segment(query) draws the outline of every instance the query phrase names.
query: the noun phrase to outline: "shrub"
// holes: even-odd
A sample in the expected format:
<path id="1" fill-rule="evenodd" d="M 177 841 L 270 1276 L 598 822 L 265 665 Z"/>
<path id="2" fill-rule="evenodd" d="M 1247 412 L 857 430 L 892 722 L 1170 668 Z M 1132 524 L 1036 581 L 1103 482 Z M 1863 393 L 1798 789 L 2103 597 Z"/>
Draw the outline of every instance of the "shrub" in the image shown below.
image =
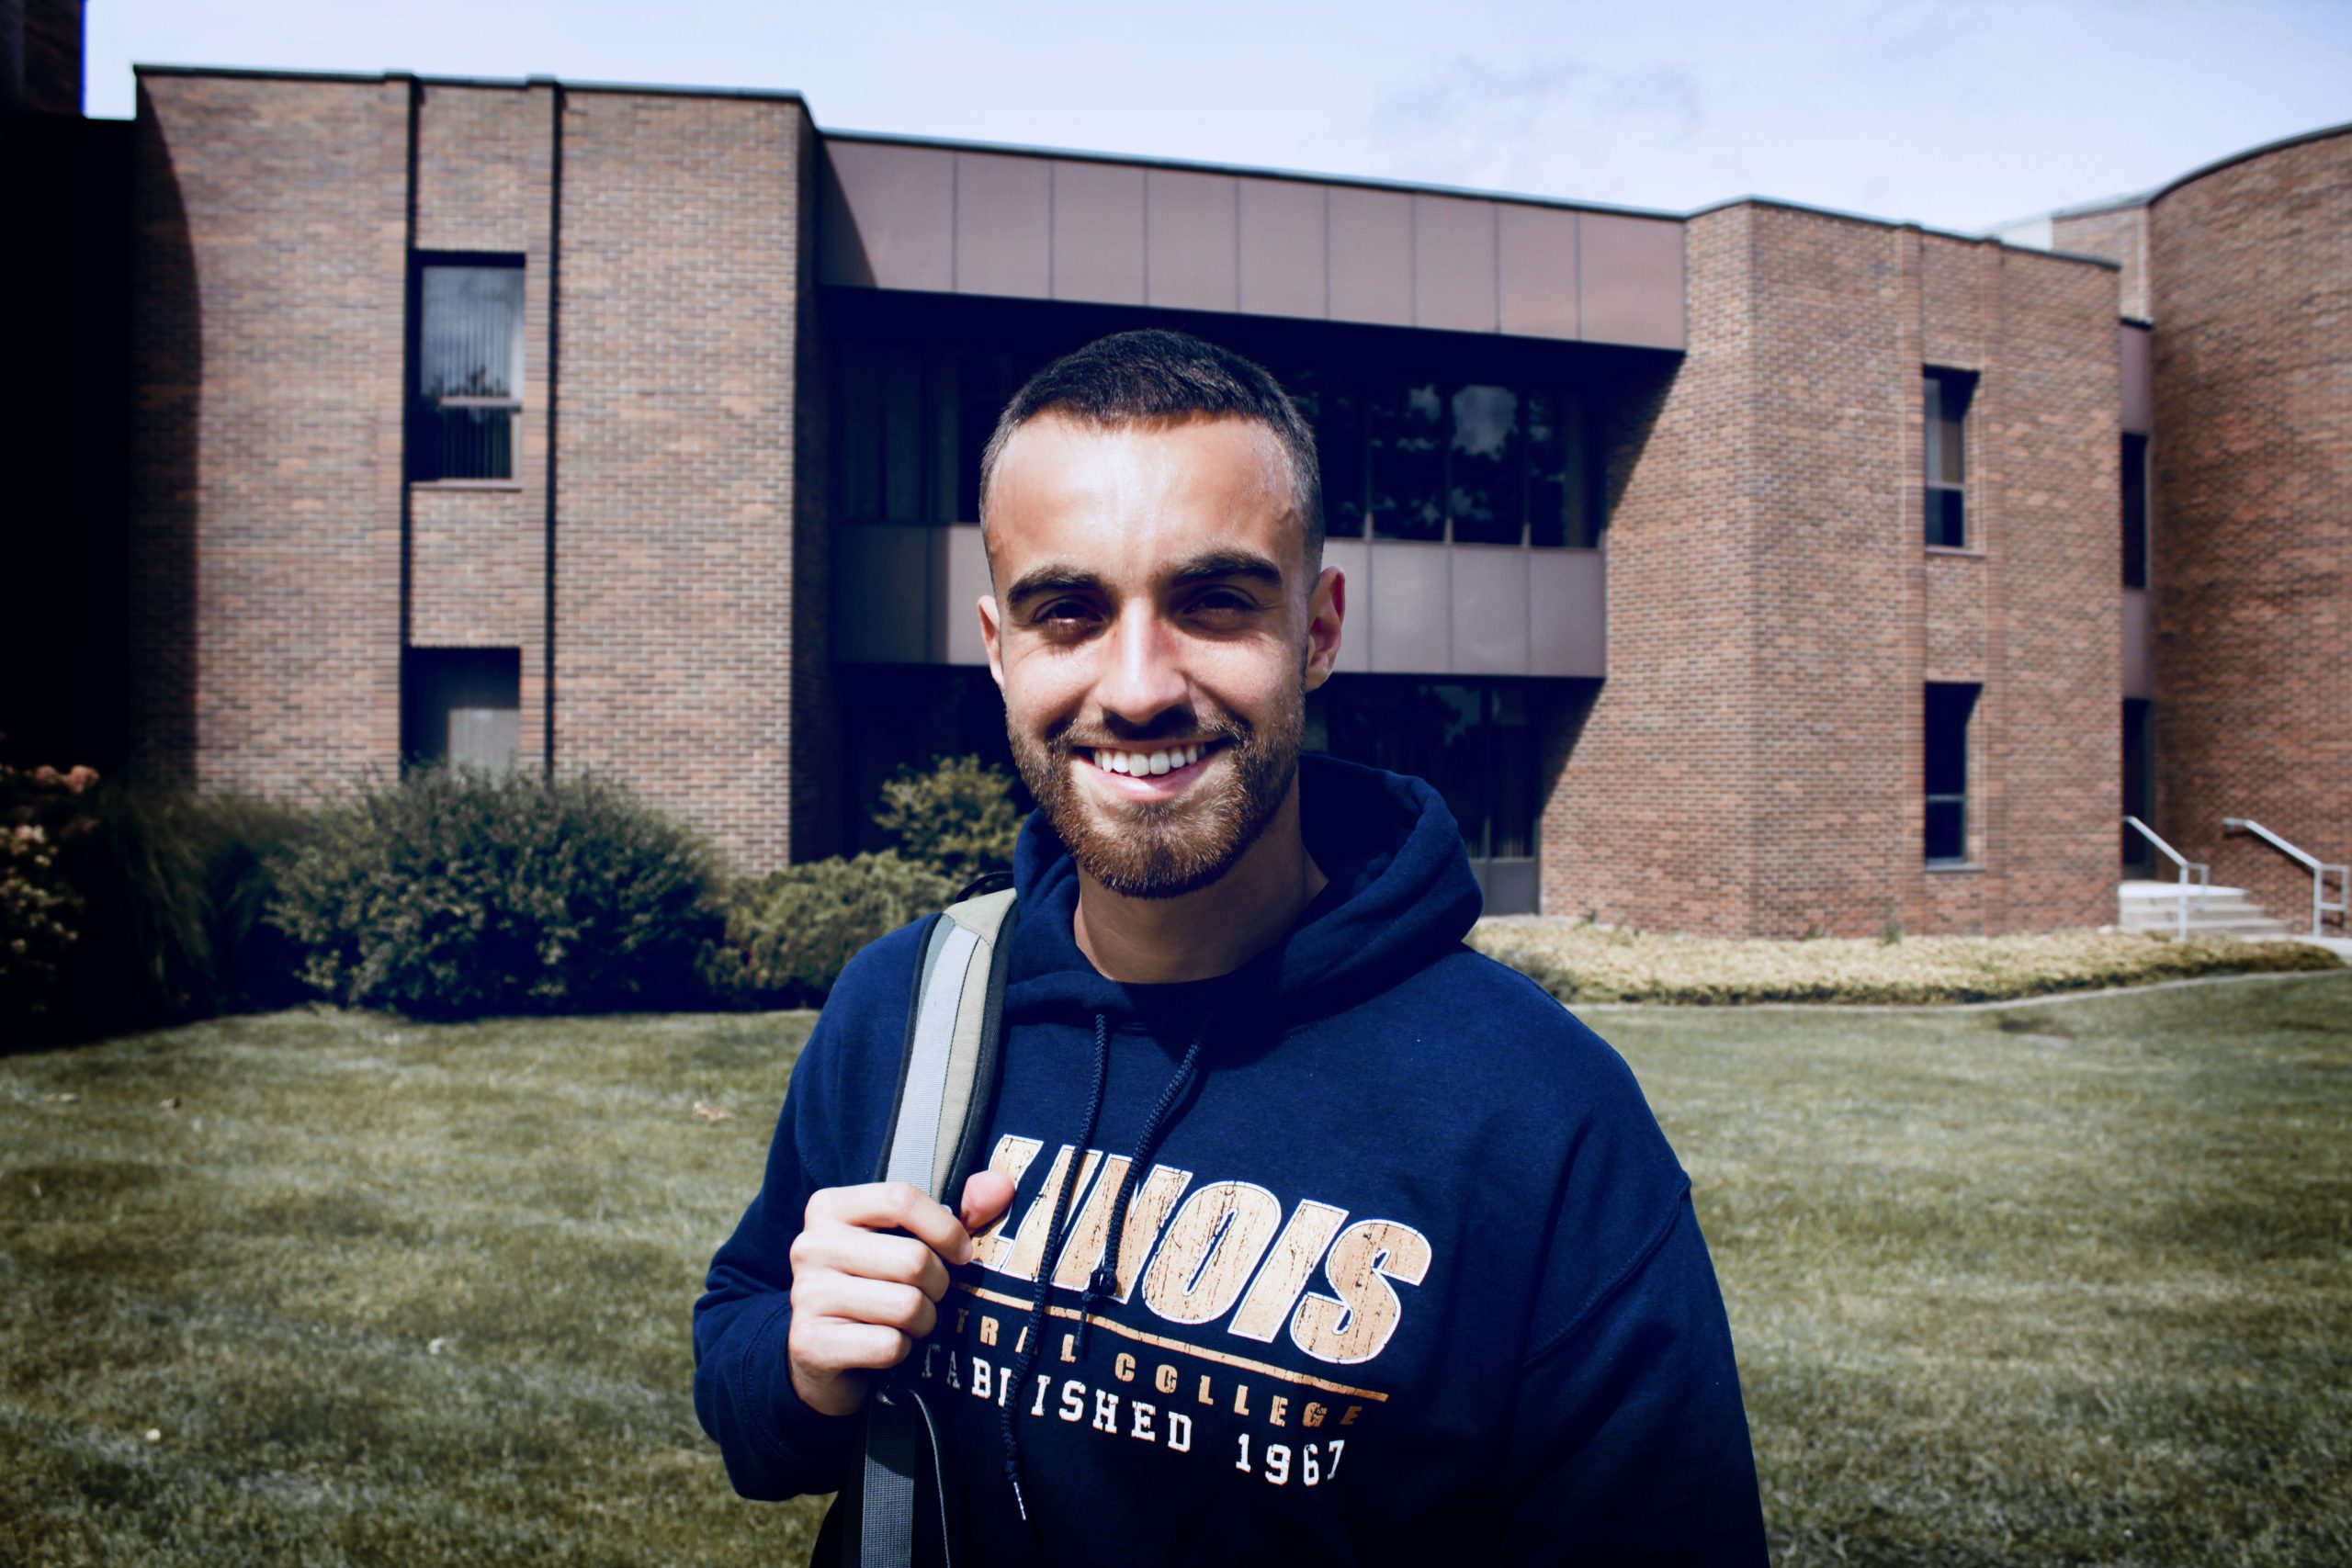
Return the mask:
<path id="1" fill-rule="evenodd" d="M 882 800 L 872 818 L 909 859 L 927 864 L 960 886 L 986 872 L 1010 870 L 1021 819 L 1012 797 L 1012 781 L 999 769 L 983 764 L 977 755 L 938 759 L 928 773 L 903 767 L 881 787 Z"/>
<path id="2" fill-rule="evenodd" d="M 554 778 L 439 768 L 364 785 L 354 798 L 322 812 L 315 834 L 288 865 L 271 919 L 304 949 L 303 979 L 334 1001 L 435 1017 L 662 1007 L 692 999 L 700 951 L 718 931 L 713 854 L 701 840 L 616 783 L 584 773 Z"/>
<path id="3" fill-rule="evenodd" d="M 725 946 L 712 954 L 706 975 L 718 994 L 739 1004 L 775 1007 L 820 1003 L 851 957 L 875 939 L 946 904 L 960 886 L 928 865 L 885 852 L 796 864 L 738 886 L 727 898 Z"/>
<path id="4" fill-rule="evenodd" d="M 0 765 L 0 1018 L 32 1021 L 51 1013 L 62 998 L 65 971 L 80 936 L 86 901 L 61 866 L 61 852 L 71 839 L 88 830 L 91 819 L 83 795 L 97 780 L 94 771 L 79 766 L 64 775 L 49 767 L 27 769 Z"/>
<path id="5" fill-rule="evenodd" d="M 88 829 L 71 841 L 66 859 L 69 877 L 89 905 L 85 935 L 68 972 L 77 1027 L 99 1031 L 287 1004 L 300 998 L 299 950 L 265 919 L 285 869 L 312 829 L 313 813 L 298 806 L 250 797 L 107 785 L 93 792 Z"/>

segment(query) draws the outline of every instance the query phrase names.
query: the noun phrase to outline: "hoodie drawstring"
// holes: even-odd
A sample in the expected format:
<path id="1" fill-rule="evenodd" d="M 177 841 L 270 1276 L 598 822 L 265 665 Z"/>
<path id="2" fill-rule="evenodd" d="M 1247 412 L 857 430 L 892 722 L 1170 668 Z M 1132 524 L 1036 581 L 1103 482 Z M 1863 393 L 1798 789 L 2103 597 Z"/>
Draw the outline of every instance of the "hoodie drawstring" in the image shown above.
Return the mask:
<path id="1" fill-rule="evenodd" d="M 1128 1209 L 1139 1173 L 1144 1170 L 1156 1147 L 1164 1121 L 1193 1073 L 1207 1032 L 1208 1021 L 1205 1018 L 1147 1117 L 1140 1137 L 1120 1179 L 1109 1217 L 1108 1235 L 1103 1258 L 1091 1274 L 1080 1298 L 1080 1350 L 1084 1348 L 1088 1316 L 1098 1299 L 1117 1294 L 1116 1274 Z"/>
<path id="2" fill-rule="evenodd" d="M 1094 1142 L 1107 1080 L 1110 1042 L 1107 1016 L 1096 1013 L 1094 1071 L 1082 1129 L 1072 1151 L 1072 1163 L 1057 1190 L 1045 1252 L 1039 1263 L 1025 1337 L 1012 1379 L 1012 1395 L 1000 1407 L 1005 1471 L 1021 1518 L 1033 1526 L 1022 1490 L 1018 1430 L 1019 1403 L 1035 1366 L 1046 1330 L 1050 1285 L 1077 1219 L 1074 1201 L 1086 1152 Z M 1165 1121 L 1193 1075 L 1211 1021 L 1206 1017 L 1149 1111 L 1134 1152 L 1122 1173 L 1111 1210 L 1103 1261 L 1093 1270 L 1081 1292 L 1078 1309 L 1078 1348 L 1082 1354 L 1091 1313 L 1098 1299 L 1116 1294 L 1117 1268 L 1125 1222 L 1137 1175 L 1156 1149 Z"/>
<path id="3" fill-rule="evenodd" d="M 1085 1153 L 1093 1141 L 1106 1085 L 1109 1052 L 1107 1016 L 1096 1013 L 1093 1078 L 1081 1131 L 1069 1168 L 1057 1190 L 1045 1250 L 1039 1265 L 1024 1343 L 1016 1364 L 1012 1385 L 1016 1394 L 1023 1392 L 1036 1360 L 1046 1328 L 1049 1283 L 1074 1217 L 1072 1195 L 1079 1183 Z M 1021 1518 L 1030 1521 L 1021 1487 L 1016 1400 L 1009 1399 L 1000 1407 L 1006 1473 Z"/>

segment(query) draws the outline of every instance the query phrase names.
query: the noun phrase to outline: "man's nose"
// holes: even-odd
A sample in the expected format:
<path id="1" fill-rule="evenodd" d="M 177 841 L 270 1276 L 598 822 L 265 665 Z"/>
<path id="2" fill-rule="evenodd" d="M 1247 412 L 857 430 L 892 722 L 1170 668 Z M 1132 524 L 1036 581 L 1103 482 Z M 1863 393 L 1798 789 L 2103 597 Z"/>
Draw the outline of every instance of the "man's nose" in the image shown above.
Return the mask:
<path id="1" fill-rule="evenodd" d="M 1170 711 L 1188 705 L 1190 689 L 1181 662 L 1180 640 L 1152 607 L 1138 604 L 1125 608 L 1111 629 L 1107 651 L 1109 665 L 1096 694 L 1106 717 L 1121 728 L 1146 728 Z"/>

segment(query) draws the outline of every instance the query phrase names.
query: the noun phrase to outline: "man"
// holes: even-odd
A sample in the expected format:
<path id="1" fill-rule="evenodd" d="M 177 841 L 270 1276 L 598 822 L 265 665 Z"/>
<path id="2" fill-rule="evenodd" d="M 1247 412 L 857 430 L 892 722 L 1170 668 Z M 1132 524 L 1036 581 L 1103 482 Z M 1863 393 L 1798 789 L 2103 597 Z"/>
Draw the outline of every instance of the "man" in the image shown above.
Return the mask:
<path id="1" fill-rule="evenodd" d="M 1423 784 L 1300 752 L 1306 694 L 1329 676 L 1340 642 L 1347 585 L 1324 569 L 1313 438 L 1280 389 L 1256 366 L 1182 334 L 1143 331 L 1102 340 L 1041 371 L 1008 406 L 982 461 L 982 513 L 995 592 L 978 610 L 1019 768 L 1041 807 L 1024 829 L 989 1166 L 963 1186 L 960 1212 L 869 1180 L 890 1115 L 917 946 L 913 927 L 876 942 L 845 970 L 797 1068 L 760 1194 L 715 1260 L 696 1316 L 696 1407 L 742 1494 L 776 1498 L 849 1483 L 861 1401 L 885 1371 L 904 1380 L 933 1416 L 945 1460 L 941 1506 L 960 1562 L 1764 1562 L 1756 1483 L 1724 1311 L 1680 1171 L 1622 1062 L 1535 986 L 1461 944 L 1480 903 L 1454 821 Z"/>

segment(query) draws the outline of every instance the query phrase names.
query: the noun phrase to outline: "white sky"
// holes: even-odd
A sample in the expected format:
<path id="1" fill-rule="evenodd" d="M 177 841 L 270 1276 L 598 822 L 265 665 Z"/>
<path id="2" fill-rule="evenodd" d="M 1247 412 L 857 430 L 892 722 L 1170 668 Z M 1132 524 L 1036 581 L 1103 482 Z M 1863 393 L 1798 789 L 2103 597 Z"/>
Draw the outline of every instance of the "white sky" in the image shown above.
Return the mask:
<path id="1" fill-rule="evenodd" d="M 820 6 L 783 0 L 89 0 L 87 108 L 95 116 L 132 112 L 132 62 L 658 83 L 800 90 L 822 129 L 881 130 L 1422 181 L 1679 210 L 1752 193 L 1964 231 L 2162 183 L 2199 164 L 2284 135 L 2352 120 L 2352 4 L 2337 0 L 1847 0 L 1740 6 L 1716 1 L 1530 0 L 1198 0 L 1181 7 L 1061 0 L 866 0 Z"/>

